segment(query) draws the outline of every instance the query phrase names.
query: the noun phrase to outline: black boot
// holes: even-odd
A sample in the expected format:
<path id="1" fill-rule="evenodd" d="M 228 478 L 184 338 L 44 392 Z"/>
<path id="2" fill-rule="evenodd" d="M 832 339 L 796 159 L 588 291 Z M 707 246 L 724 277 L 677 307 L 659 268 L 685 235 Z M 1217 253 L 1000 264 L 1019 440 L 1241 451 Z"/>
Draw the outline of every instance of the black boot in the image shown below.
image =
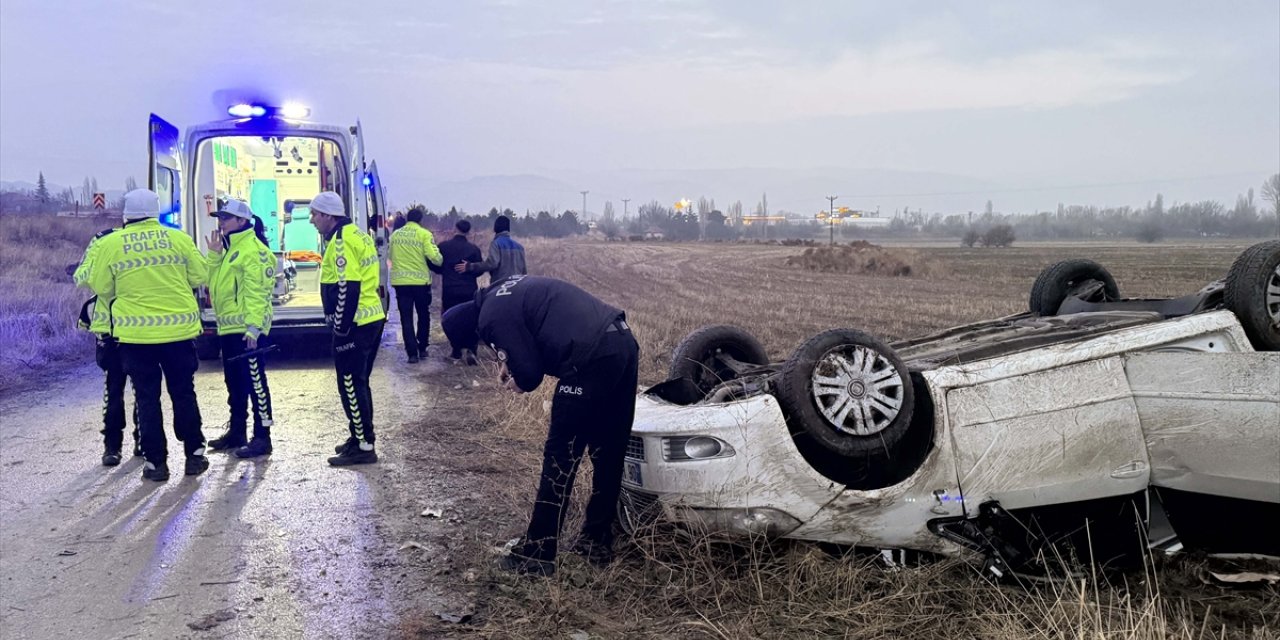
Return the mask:
<path id="1" fill-rule="evenodd" d="M 190 455 L 186 457 L 184 472 L 185 475 L 190 476 L 200 475 L 209 468 L 209 462 L 207 456 L 196 454 L 198 455 Z"/>
<path id="2" fill-rule="evenodd" d="M 614 553 L 612 549 L 612 545 L 607 545 L 584 538 L 579 538 L 577 542 L 571 547 L 570 552 L 583 557 L 591 564 L 598 567 L 606 566 L 614 561 Z"/>
<path id="3" fill-rule="evenodd" d="M 215 451 L 234 450 L 247 445 L 244 428 L 237 429 L 233 428 L 228 428 L 222 436 L 209 441 L 208 446 L 210 450 Z"/>
<path id="4" fill-rule="evenodd" d="M 160 482 L 168 481 L 170 473 L 166 462 L 162 461 L 158 463 L 153 463 L 149 461 L 144 464 L 142 475 L 142 479 Z"/>
<path id="5" fill-rule="evenodd" d="M 248 444 L 235 450 L 235 455 L 240 458 L 252 458 L 272 454 L 272 444 L 269 437 L 261 436 L 255 436 Z"/>
<path id="6" fill-rule="evenodd" d="M 350 446 L 336 456 L 328 458 L 328 463 L 333 466 L 346 466 L 376 463 L 379 459 L 371 444 L 369 449 L 363 449 L 360 442 L 358 440 L 355 445 Z"/>
<path id="7" fill-rule="evenodd" d="M 512 551 L 502 557 L 499 561 L 499 568 L 506 571 L 520 574 L 542 576 L 552 576 L 556 569 L 554 561 L 550 561 L 527 557 Z"/>
<path id="8" fill-rule="evenodd" d="M 112 467 L 119 465 L 122 459 L 121 452 L 121 447 L 118 445 L 114 447 L 110 445 L 106 445 L 101 460 L 103 466 Z"/>
<path id="9" fill-rule="evenodd" d="M 341 454 L 352 446 L 358 446 L 359 440 L 353 436 L 349 436 L 342 444 L 335 446 L 335 454 Z"/>

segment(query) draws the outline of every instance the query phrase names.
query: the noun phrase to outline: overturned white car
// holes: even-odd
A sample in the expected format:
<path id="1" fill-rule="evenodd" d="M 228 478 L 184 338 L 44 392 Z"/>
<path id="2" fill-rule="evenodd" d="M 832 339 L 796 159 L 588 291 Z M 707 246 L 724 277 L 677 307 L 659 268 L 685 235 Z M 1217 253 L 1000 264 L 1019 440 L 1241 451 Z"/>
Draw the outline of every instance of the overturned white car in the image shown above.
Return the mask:
<path id="1" fill-rule="evenodd" d="M 1088 260 L 1064 261 L 1045 269 L 1032 287 L 1029 312 L 951 329 L 928 337 L 888 344 L 860 331 L 838 328 L 810 338 L 784 363 L 769 364 L 760 343 L 739 328 L 713 325 L 692 333 L 676 350 L 670 379 L 640 394 L 625 469 L 620 518 L 627 528 L 656 515 L 700 530 L 823 541 L 886 549 L 912 549 L 952 556 L 967 550 L 983 554 L 990 571 L 1037 570 L 1049 544 L 1063 543 L 1086 559 L 1105 561 L 1142 550 L 1152 514 L 1165 517 L 1185 548 L 1280 555 L 1280 333 L 1280 241 L 1268 241 L 1243 251 L 1225 278 L 1190 296 L 1169 300 L 1123 300 L 1107 270 Z"/>

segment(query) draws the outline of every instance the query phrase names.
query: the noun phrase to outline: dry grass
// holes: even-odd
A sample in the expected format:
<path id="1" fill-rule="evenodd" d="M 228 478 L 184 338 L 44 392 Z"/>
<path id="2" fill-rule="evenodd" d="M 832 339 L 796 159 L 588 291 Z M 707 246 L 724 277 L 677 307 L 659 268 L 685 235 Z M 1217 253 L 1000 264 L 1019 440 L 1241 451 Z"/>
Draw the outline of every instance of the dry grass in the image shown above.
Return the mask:
<path id="1" fill-rule="evenodd" d="M 477 616 L 470 625 L 448 625 L 429 619 L 406 625 L 405 636 L 471 635 L 489 638 L 799 638 L 818 637 L 1191 639 L 1276 637 L 1280 624 L 1280 591 L 1272 588 L 1251 592 L 1201 584 L 1194 558 L 1159 559 L 1137 574 L 1095 574 L 1083 581 L 1028 588 L 991 585 L 971 566 L 954 560 L 889 571 L 865 556 L 841 554 L 807 543 L 729 545 L 658 528 L 622 542 L 624 557 L 607 570 L 591 569 L 575 556 L 563 555 L 558 575 L 548 580 L 521 579 L 483 568 L 463 586 L 477 602 Z M 1089 257 L 1109 266 L 1127 296 L 1173 296 L 1193 291 L 1222 275 L 1241 247 L 1021 247 L 1001 250 L 923 249 L 917 253 L 940 266 L 931 277 L 888 277 L 807 271 L 786 265 L 803 247 L 653 244 L 595 244 L 533 240 L 526 243 L 532 272 L 568 279 L 627 311 L 642 348 L 642 381 L 649 384 L 664 378 L 671 349 L 686 333 L 706 323 L 734 323 L 751 329 L 778 360 L 815 331 L 837 326 L 860 328 L 894 339 L 1023 310 L 1032 280 L 1044 265 L 1067 257 Z M 480 424 L 443 437 L 464 440 L 468 462 L 458 470 L 488 478 L 483 489 L 512 520 L 500 530 L 477 532 L 460 546 L 474 567 L 491 567 L 492 545 L 521 533 L 537 477 L 551 385 L 521 396 L 493 394 L 480 406 Z M 590 473 L 583 469 L 565 532 L 570 541 L 579 526 Z"/>
<path id="2" fill-rule="evenodd" d="M 65 270 L 68 264 L 79 261 L 87 244 L 96 232 L 111 225 L 111 220 L 84 218 L 58 218 L 53 216 L 0 214 L 0 289 L 4 292 L 0 299 L 0 391 L 6 391 L 23 378 L 66 362 L 92 357 L 90 334 L 77 330 L 75 323 L 82 304 L 92 295 L 85 290 L 75 288 Z"/>

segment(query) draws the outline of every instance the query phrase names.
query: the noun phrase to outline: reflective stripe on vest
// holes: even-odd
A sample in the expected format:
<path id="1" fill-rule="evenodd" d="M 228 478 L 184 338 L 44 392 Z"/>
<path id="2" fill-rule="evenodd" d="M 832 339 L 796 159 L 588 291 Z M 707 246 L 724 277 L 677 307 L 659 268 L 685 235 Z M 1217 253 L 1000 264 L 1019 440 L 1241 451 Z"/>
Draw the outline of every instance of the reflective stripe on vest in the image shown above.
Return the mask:
<path id="1" fill-rule="evenodd" d="M 114 319 L 114 325 L 120 327 L 148 327 L 182 325 L 197 322 L 199 318 L 199 312 L 194 313 L 183 313 L 158 316 L 125 316 L 117 315 Z"/>

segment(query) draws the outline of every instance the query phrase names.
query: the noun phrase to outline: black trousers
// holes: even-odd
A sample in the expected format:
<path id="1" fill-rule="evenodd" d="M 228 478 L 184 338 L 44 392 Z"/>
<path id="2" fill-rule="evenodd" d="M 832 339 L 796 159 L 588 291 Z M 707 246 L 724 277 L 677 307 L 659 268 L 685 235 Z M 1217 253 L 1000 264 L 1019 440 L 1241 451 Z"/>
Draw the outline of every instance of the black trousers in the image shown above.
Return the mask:
<path id="1" fill-rule="evenodd" d="M 474 300 L 476 290 L 473 286 L 469 291 L 444 288 L 442 284 L 442 293 L 441 314 L 447 311 L 451 308 L 460 304 Z"/>
<path id="2" fill-rule="evenodd" d="M 385 321 L 379 321 L 354 328 L 348 336 L 334 336 L 334 354 L 338 391 L 342 405 L 348 419 L 350 435 L 357 439 L 371 444 L 375 442 L 372 398 L 369 380 L 377 354 Z"/>
<path id="3" fill-rule="evenodd" d="M 607 547 L 613 543 L 613 525 L 621 484 L 625 453 L 634 417 L 639 348 L 628 330 L 606 333 L 589 364 L 574 375 L 558 380 L 552 405 L 550 427 L 545 445 L 542 471 L 536 498 L 521 555 L 544 560 L 554 560 L 577 470 L 585 454 L 590 456 L 593 470 L 592 487 L 580 536 L 591 543 Z"/>
<path id="4" fill-rule="evenodd" d="M 173 405 L 175 437 L 183 443 L 184 453 L 189 457 L 205 447 L 201 418 L 194 387 L 194 374 L 199 366 L 193 340 L 157 344 L 119 344 L 119 351 L 123 371 L 133 383 L 143 450 L 148 461 L 156 465 L 167 461 L 167 440 L 164 433 L 161 409 L 161 383 L 163 379 Z"/>
<path id="5" fill-rule="evenodd" d="M 104 444 L 107 449 L 119 451 L 122 447 L 126 418 L 124 392 L 127 378 L 123 369 L 119 352 L 119 343 L 111 336 L 97 336 L 95 359 L 97 364 L 105 373 L 103 420 L 103 429 L 101 433 L 104 437 Z M 138 438 L 136 431 L 133 437 Z"/>
<path id="6" fill-rule="evenodd" d="M 228 393 L 227 401 L 230 411 L 229 429 L 232 433 L 244 437 L 249 419 L 249 407 L 252 406 L 253 426 L 253 437 L 269 438 L 273 419 L 272 407 L 264 360 L 262 355 L 232 360 L 247 350 L 243 334 L 219 335 L 222 358 L 224 378 Z M 258 349 L 269 345 L 267 336 L 263 335 L 257 339 Z"/>
<path id="7" fill-rule="evenodd" d="M 474 287 L 470 292 L 446 289 L 442 287 L 441 316 L 451 308 L 460 304 L 474 300 L 475 291 Z M 478 339 L 474 339 L 464 344 L 455 344 L 450 340 L 451 352 L 451 357 L 455 359 L 462 357 L 462 349 L 469 349 L 474 353 L 476 350 Z"/>
<path id="8" fill-rule="evenodd" d="M 430 306 L 432 294 L 430 285 L 398 285 L 394 287 L 406 352 L 411 356 L 416 356 L 428 348 L 430 334 Z M 416 310 L 417 316 L 415 324 L 414 317 Z"/>

